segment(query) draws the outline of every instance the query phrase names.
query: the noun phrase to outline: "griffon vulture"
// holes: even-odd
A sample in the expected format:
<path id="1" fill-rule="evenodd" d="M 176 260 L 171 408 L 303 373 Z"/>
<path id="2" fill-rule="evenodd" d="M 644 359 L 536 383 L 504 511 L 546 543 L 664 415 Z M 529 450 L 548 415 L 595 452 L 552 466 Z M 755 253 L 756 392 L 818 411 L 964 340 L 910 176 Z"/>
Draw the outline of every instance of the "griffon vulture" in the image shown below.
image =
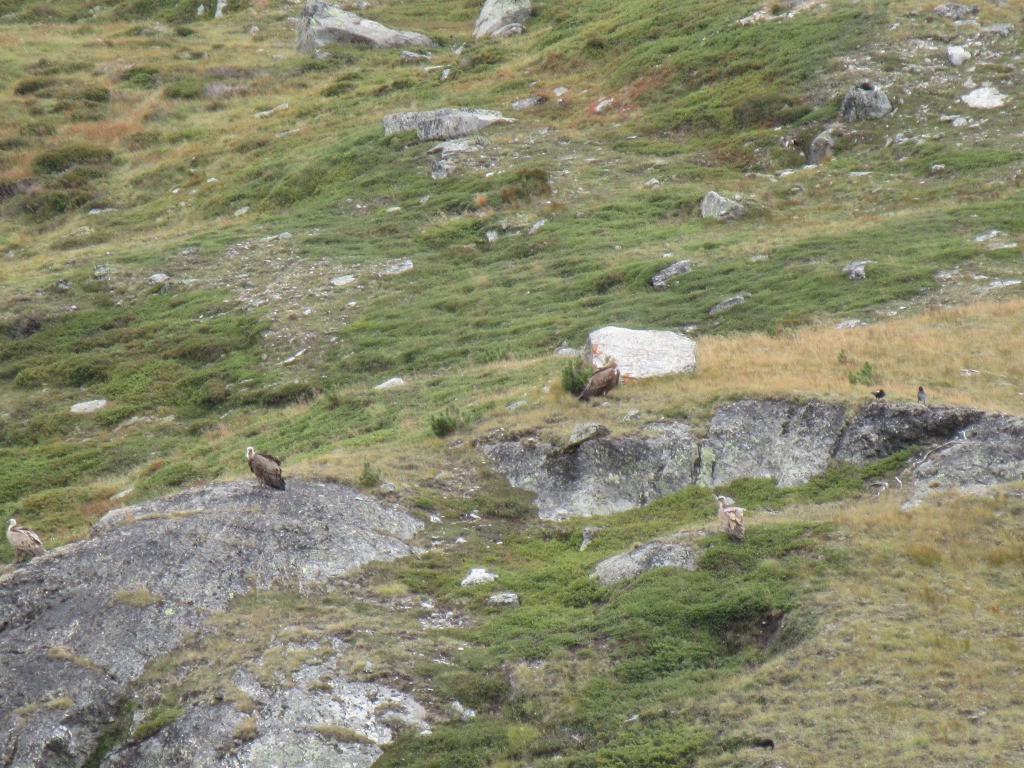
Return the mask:
<path id="1" fill-rule="evenodd" d="M 744 509 L 736 506 L 734 500 L 729 497 L 720 495 L 716 497 L 718 504 L 718 516 L 723 529 L 731 538 L 737 541 L 743 541 L 745 533 L 743 518 Z"/>
<path id="2" fill-rule="evenodd" d="M 15 551 L 16 557 L 16 562 L 44 554 L 46 551 L 39 536 L 34 532 L 17 524 L 16 519 L 12 518 L 9 522 L 6 534 L 9 543 Z"/>
<path id="3" fill-rule="evenodd" d="M 614 360 L 610 364 L 599 369 L 589 378 L 583 390 L 577 397 L 581 400 L 587 400 L 591 397 L 606 395 L 620 383 L 620 372 Z"/>
<path id="4" fill-rule="evenodd" d="M 285 482 L 282 476 L 280 459 L 268 454 L 256 451 L 251 445 L 246 451 L 249 466 L 261 485 L 285 491 Z"/>

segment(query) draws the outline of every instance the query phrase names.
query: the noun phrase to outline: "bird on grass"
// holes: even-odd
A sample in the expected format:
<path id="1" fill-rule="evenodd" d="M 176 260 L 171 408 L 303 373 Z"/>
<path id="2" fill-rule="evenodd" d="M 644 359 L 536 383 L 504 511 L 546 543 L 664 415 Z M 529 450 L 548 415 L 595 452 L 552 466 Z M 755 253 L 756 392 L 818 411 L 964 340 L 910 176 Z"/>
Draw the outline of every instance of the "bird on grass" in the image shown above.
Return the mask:
<path id="1" fill-rule="evenodd" d="M 735 541 L 743 541 L 745 534 L 743 518 L 745 510 L 737 506 L 732 498 L 720 495 L 716 497 L 718 504 L 718 517 L 724 531 Z"/>
<path id="2" fill-rule="evenodd" d="M 918 401 L 922 404 L 926 404 L 926 394 L 923 386 L 919 386 L 917 396 Z"/>
<path id="3" fill-rule="evenodd" d="M 280 490 L 285 490 L 285 482 L 282 476 L 280 459 L 268 454 L 256 451 L 250 445 L 246 450 L 249 467 L 261 485 Z"/>
<path id="4" fill-rule="evenodd" d="M 592 397 L 607 395 L 613 389 L 619 385 L 621 376 L 616 362 L 612 360 L 610 364 L 600 368 L 591 375 L 582 391 L 577 398 L 585 401 Z"/>
<path id="5" fill-rule="evenodd" d="M 45 553 L 45 549 L 39 536 L 34 532 L 17 524 L 16 519 L 10 518 L 6 534 L 7 540 L 15 551 L 16 558 L 14 562 L 20 562 L 24 559 L 28 559 Z"/>
<path id="6" fill-rule="evenodd" d="M 871 393 L 875 398 L 877 400 L 882 400 L 885 398 L 886 394 L 885 390 L 880 388 L 880 389 Z"/>

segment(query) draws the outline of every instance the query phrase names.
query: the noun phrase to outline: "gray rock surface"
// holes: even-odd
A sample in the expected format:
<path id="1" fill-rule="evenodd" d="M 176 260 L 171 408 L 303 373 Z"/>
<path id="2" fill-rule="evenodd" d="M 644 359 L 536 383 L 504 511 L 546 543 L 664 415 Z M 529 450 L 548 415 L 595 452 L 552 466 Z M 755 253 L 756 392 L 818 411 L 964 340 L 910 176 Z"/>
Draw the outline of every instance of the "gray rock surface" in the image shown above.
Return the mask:
<path id="1" fill-rule="evenodd" d="M 746 297 L 742 295 L 736 295 L 715 304 L 709 311 L 709 315 L 714 316 L 728 311 L 744 303 L 746 299 Z"/>
<path id="2" fill-rule="evenodd" d="M 725 197 L 714 191 L 709 191 L 702 200 L 701 207 L 701 217 L 706 218 L 712 218 L 724 221 L 729 221 L 741 218 L 745 213 L 745 208 L 741 203 Z"/>
<path id="3" fill-rule="evenodd" d="M 560 452 L 568 452 L 576 449 L 583 443 L 589 440 L 609 436 L 610 430 L 605 426 L 598 423 L 589 422 L 578 424 L 574 426 L 566 444 L 559 449 Z"/>
<path id="4" fill-rule="evenodd" d="M 418 140 L 445 141 L 471 135 L 492 124 L 501 122 L 512 123 L 515 119 L 505 117 L 499 112 L 487 110 L 462 108 L 443 108 L 429 111 L 393 113 L 386 115 L 382 120 L 385 136 L 404 130 L 416 130 Z"/>
<path id="5" fill-rule="evenodd" d="M 956 3 L 944 3 L 936 6 L 933 10 L 935 14 L 941 16 L 957 21 L 967 20 L 976 17 L 979 12 L 979 7 Z"/>
<path id="6" fill-rule="evenodd" d="M 628 578 L 632 578 L 642 573 L 657 567 L 677 567 L 692 571 L 696 569 L 696 554 L 693 548 L 687 544 L 661 540 L 646 543 L 628 552 L 617 554 L 598 563 L 592 575 L 603 585 L 611 584 Z"/>
<path id="7" fill-rule="evenodd" d="M 806 155 L 809 163 L 816 165 L 821 163 L 832 157 L 835 144 L 835 137 L 832 130 L 828 129 L 815 136 L 808 148 Z"/>
<path id="8" fill-rule="evenodd" d="M 648 280 L 649 285 L 657 290 L 665 290 L 668 286 L 668 281 L 677 276 L 691 271 L 692 267 L 690 260 L 679 260 L 660 270 Z"/>
<path id="9" fill-rule="evenodd" d="M 866 279 L 866 266 L 873 262 L 865 260 L 850 263 L 846 265 L 842 268 L 842 272 L 851 280 L 861 280 Z"/>
<path id="10" fill-rule="evenodd" d="M 0 579 L 0 754 L 14 755 L 4 767 L 81 766 L 94 747 L 101 728 L 112 719 L 117 702 L 150 661 L 174 649 L 214 611 L 223 611 L 232 597 L 282 584 L 314 585 L 357 568 L 368 561 L 398 558 L 413 551 L 407 541 L 423 525 L 399 508 L 376 501 L 343 486 L 290 479 L 286 493 L 261 488 L 252 480 L 218 483 L 109 513 L 96 525 L 91 538 L 47 553 Z M 67 707 L 41 706 L 26 714 L 17 709 L 59 700 L 69 696 Z"/>
<path id="11" fill-rule="evenodd" d="M 486 0 L 477 19 L 473 34 L 475 39 L 497 34 L 504 28 L 514 24 L 519 25 L 532 14 L 532 7 L 531 0 Z"/>
<path id="12" fill-rule="evenodd" d="M 913 446 L 927 446 L 951 440 L 966 428 L 983 418 L 983 414 L 973 409 L 958 407 L 924 407 L 915 403 L 871 403 L 858 411 L 844 431 L 835 452 L 835 458 L 840 461 L 861 463 L 886 457 L 900 450 Z"/>
<path id="13" fill-rule="evenodd" d="M 395 30 L 377 22 L 363 18 L 354 13 L 340 9 L 320 0 L 305 3 L 300 15 L 297 28 L 297 51 L 304 53 L 314 52 L 325 45 L 333 43 L 343 43 L 363 45 L 375 48 L 435 47 L 434 41 L 426 35 L 416 32 Z"/>
<path id="14" fill-rule="evenodd" d="M 607 514 L 638 506 L 694 483 L 698 453 L 697 442 L 685 424 L 653 425 L 636 437 L 595 438 L 568 452 L 558 452 L 552 444 L 535 438 L 481 443 L 481 449 L 514 486 L 537 492 L 536 503 L 542 519 L 564 519 L 568 517 Z"/>
<path id="15" fill-rule="evenodd" d="M 845 95 L 840 106 L 840 111 L 844 119 L 848 121 L 856 121 L 881 118 L 889 114 L 892 110 L 892 105 L 885 93 L 869 83 L 863 83 L 850 89 Z"/>
<path id="16" fill-rule="evenodd" d="M 692 373 L 697 370 L 696 343 L 687 337 L 674 331 L 658 330 L 638 330 L 608 326 L 589 333 L 584 345 L 583 356 L 584 360 L 595 367 L 602 367 L 614 359 L 623 377 L 635 379 L 679 373 Z"/>

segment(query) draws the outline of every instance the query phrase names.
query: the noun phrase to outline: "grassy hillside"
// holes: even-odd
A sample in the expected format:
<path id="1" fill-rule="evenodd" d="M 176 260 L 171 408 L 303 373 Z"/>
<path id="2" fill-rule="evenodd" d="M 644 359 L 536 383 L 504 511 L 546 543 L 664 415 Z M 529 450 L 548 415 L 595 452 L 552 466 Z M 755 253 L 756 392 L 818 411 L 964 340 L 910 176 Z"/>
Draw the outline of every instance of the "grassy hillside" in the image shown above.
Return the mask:
<path id="1" fill-rule="evenodd" d="M 797 745 L 791 764 L 849 765 L 866 759 L 1010 765 L 1004 751 L 978 758 L 969 735 L 935 714 L 905 721 L 912 734 L 898 756 L 861 747 L 881 740 L 866 710 L 903 705 L 862 699 L 839 746 L 801 717 L 795 693 L 824 697 L 832 681 L 802 671 L 828 650 L 838 616 L 910 617 L 881 586 L 861 595 L 853 586 L 896 561 L 908 569 L 914 606 L 954 572 L 976 589 L 1013 568 L 1013 551 L 976 570 L 958 542 L 931 543 L 939 557 L 903 553 L 902 527 L 879 533 L 864 521 L 900 512 L 860 500 L 864 478 L 850 480 L 837 495 L 789 499 L 780 519 L 767 516 L 741 563 L 711 550 L 701 574 L 654 574 L 627 588 L 598 591 L 585 576 L 594 561 L 638 540 L 706 520 L 711 495 L 694 492 L 662 510 L 626 515 L 602 548 L 578 554 L 576 524 L 556 529 L 501 517 L 517 505 L 462 445 L 492 427 L 537 428 L 559 435 L 595 414 L 560 391 L 563 361 L 551 352 L 606 324 L 684 330 L 698 339 L 698 374 L 625 387 L 598 413 L 618 432 L 628 411 L 703 422 L 716 404 L 747 394 L 817 396 L 858 403 L 871 385 L 908 399 L 922 382 L 935 400 L 1022 414 L 1022 214 L 1018 30 L 1005 35 L 991 25 L 1020 23 L 1020 3 L 980 3 L 979 22 L 955 23 L 920 2 L 778 3 L 692 1 L 537 3 L 525 36 L 472 41 L 477 4 L 422 0 L 374 4 L 367 14 L 394 27 L 423 31 L 440 42 L 429 63 L 400 64 L 397 52 L 337 47 L 324 59 L 294 52 L 295 3 L 270 0 L 231 2 L 220 20 L 194 2 L 0 2 L 0 506 L 57 544 L 73 540 L 110 507 L 212 479 L 244 476 L 246 444 L 284 456 L 289 474 L 396 486 L 396 499 L 456 517 L 481 504 L 493 507 L 524 594 L 537 605 L 533 636 L 457 593 L 458 556 L 449 553 L 368 577 L 369 587 L 454 601 L 479 620 L 469 640 L 487 651 L 460 664 L 438 697 L 478 698 L 488 717 L 395 748 L 396 762 L 479 743 L 464 765 L 535 764 L 558 757 L 584 765 L 759 765 L 747 738 L 775 731 Z M 517 121 L 485 130 L 486 145 L 464 158 L 449 178 L 432 180 L 430 147 L 408 132 L 384 137 L 379 118 L 390 112 L 445 106 L 496 108 Z M 897 110 L 882 120 L 842 125 L 832 161 L 806 168 L 802 148 L 835 119 L 843 92 L 867 79 L 885 88 Z M 978 658 L 956 648 L 965 614 L 956 611 L 936 650 L 986 669 L 1020 650 L 998 630 Z M 952 498 L 937 507 L 978 511 L 971 519 L 1009 539 L 1016 525 L 999 504 Z M 699 201 L 711 189 L 744 201 L 749 215 L 731 224 L 700 219 Z M 881 641 L 871 670 L 899 661 L 934 676 L 925 641 L 916 640 L 909 660 Z M 798 617 L 785 641 L 759 644 L 754 624 L 775 611 Z M 1001 110 L 971 110 L 959 97 L 984 84 L 1011 97 Z M 695 266 L 661 292 L 646 285 L 653 272 L 681 257 Z M 536 695 L 475 687 L 500 669 Z M 958 70 L 945 60 L 946 44 L 967 44 L 974 57 Z M 103 397 L 109 406 L 93 414 L 72 415 L 71 404 Z M 539 691 L 553 686 L 525 661 L 545 661 L 558 685 L 548 701 Z M 867 259 L 867 280 L 850 281 L 841 267 Z M 401 668 L 394 673 L 414 684 L 439 672 Z M 714 304 L 741 293 L 744 304 L 710 316 Z M 665 604 L 680 594 L 696 596 L 678 616 Z M 517 112 L 511 103 L 530 94 L 546 100 Z M 371 389 L 393 375 L 407 380 L 400 389 Z M 696 635 L 661 647 L 685 623 Z M 241 627 L 258 621 L 239 606 Z M 860 644 L 868 629 L 840 639 Z M 408 258 L 411 271 L 387 273 Z M 835 329 L 850 318 L 866 327 Z"/>

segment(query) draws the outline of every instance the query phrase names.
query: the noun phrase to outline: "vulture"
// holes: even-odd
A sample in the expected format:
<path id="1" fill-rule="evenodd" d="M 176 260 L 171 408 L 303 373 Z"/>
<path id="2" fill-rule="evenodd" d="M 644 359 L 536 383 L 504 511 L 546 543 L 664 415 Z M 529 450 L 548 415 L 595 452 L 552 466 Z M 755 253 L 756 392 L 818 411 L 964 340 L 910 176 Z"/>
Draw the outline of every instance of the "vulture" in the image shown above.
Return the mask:
<path id="1" fill-rule="evenodd" d="M 599 368 L 588 380 L 583 390 L 577 397 L 581 400 L 587 400 L 591 397 L 606 395 L 620 383 L 620 372 L 614 360 L 609 365 Z"/>
<path id="2" fill-rule="evenodd" d="M 730 537 L 736 541 L 743 541 L 745 533 L 743 518 L 744 509 L 736 506 L 734 500 L 729 497 L 720 495 L 716 497 L 718 504 L 718 516 L 723 529 Z"/>
<path id="3" fill-rule="evenodd" d="M 285 491 L 285 482 L 282 477 L 280 459 L 268 454 L 256 451 L 251 445 L 246 451 L 249 466 L 261 485 Z"/>
<path id="4" fill-rule="evenodd" d="M 881 400 L 885 398 L 886 394 L 885 390 L 880 388 L 880 389 L 871 393 L 875 398 L 877 400 Z"/>
<path id="5" fill-rule="evenodd" d="M 44 554 L 46 551 L 39 536 L 34 532 L 17 524 L 16 519 L 12 518 L 9 522 L 6 534 L 9 543 L 15 551 L 16 562 Z"/>
<path id="6" fill-rule="evenodd" d="M 919 386 L 917 396 L 918 401 L 922 404 L 926 404 L 926 394 L 923 386 Z"/>

